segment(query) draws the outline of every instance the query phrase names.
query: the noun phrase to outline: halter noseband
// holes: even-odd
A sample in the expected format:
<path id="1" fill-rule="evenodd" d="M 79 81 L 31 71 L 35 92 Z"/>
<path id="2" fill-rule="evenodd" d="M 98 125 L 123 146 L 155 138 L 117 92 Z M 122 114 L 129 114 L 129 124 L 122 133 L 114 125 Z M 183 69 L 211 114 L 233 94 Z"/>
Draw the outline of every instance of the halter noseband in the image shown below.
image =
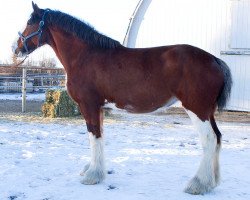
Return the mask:
<path id="1" fill-rule="evenodd" d="M 20 37 L 24 47 L 26 51 L 26 53 L 30 53 L 29 52 L 27 44 L 27 40 L 28 40 L 37 35 L 38 35 L 38 40 L 37 49 L 40 45 L 43 28 L 45 23 L 44 19 L 45 21 L 45 16 L 47 12 L 48 14 L 49 10 L 50 9 L 46 9 L 44 12 L 43 17 L 42 15 L 42 19 L 39 23 L 39 26 L 37 31 L 30 34 L 26 36 L 25 36 L 20 32 L 18 32 L 18 34 Z"/>

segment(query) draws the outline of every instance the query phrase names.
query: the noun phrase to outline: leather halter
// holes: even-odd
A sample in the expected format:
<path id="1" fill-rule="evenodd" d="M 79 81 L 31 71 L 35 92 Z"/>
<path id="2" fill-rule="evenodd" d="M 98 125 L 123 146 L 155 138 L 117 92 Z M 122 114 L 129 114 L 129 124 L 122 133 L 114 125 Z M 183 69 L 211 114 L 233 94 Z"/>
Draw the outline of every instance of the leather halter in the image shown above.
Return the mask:
<path id="1" fill-rule="evenodd" d="M 46 11 L 45 9 L 43 16 L 42 15 L 42 19 L 39 23 L 39 26 L 37 31 L 30 34 L 26 36 L 25 36 L 20 32 L 18 32 L 18 34 L 20 37 L 24 47 L 26 51 L 26 53 L 29 53 L 29 50 L 27 45 L 27 41 L 35 36 L 39 35 L 38 36 L 38 41 L 37 48 L 40 47 L 41 37 L 43 32 L 43 28 L 45 23 L 45 16 L 47 12 L 48 14 L 49 10 L 48 8 Z"/>

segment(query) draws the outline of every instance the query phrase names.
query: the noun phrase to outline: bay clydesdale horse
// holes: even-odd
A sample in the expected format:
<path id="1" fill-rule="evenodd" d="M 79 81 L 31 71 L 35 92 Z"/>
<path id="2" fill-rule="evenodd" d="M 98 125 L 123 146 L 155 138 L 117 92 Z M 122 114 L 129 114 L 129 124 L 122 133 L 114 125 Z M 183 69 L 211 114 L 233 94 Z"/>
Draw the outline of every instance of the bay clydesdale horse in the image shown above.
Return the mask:
<path id="1" fill-rule="evenodd" d="M 201 136 L 203 151 L 203 157 L 199 168 L 196 174 L 187 185 L 185 192 L 193 194 L 203 194 L 210 191 L 218 185 L 220 176 L 219 167 L 219 153 L 221 145 L 221 134 L 215 122 L 214 115 L 216 108 L 220 111 L 224 108 L 230 95 L 232 82 L 231 75 L 229 68 L 222 60 L 198 48 L 188 45 L 175 45 L 150 48 L 133 49 L 122 46 L 119 42 L 101 34 L 84 22 L 62 12 L 48 9 L 41 9 L 32 2 L 33 11 L 25 29 L 19 36 L 17 43 L 13 50 L 17 56 L 26 56 L 46 43 L 52 47 L 67 73 L 67 89 L 69 94 L 79 106 L 86 123 L 89 134 L 91 153 L 91 162 L 84 167 L 82 184 L 97 184 L 105 179 L 105 169 L 103 151 L 103 135 L 102 131 L 103 115 L 102 107 L 106 101 L 115 103 L 117 107 L 135 113 L 144 113 L 154 111 L 177 100 L 181 102 Z"/>

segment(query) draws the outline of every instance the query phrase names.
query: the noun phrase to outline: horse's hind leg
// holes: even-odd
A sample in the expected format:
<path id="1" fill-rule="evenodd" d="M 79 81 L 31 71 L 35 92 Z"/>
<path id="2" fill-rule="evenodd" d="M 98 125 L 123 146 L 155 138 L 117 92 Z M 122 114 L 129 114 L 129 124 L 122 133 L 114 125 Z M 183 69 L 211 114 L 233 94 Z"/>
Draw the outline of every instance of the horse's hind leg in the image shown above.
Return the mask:
<path id="1" fill-rule="evenodd" d="M 214 164 L 215 180 L 217 186 L 220 182 L 220 172 L 219 159 L 219 155 L 221 147 L 221 134 L 217 126 L 213 115 L 211 118 L 210 116 L 210 122 L 214 131 L 216 134 L 217 138 L 216 153 L 214 159 Z"/>
<path id="2" fill-rule="evenodd" d="M 187 110 L 187 112 L 191 119 L 194 124 L 199 132 L 202 145 L 203 149 L 203 157 L 198 170 L 195 176 L 190 181 L 184 191 L 191 194 L 203 194 L 210 191 L 215 187 L 216 187 L 219 182 L 220 173 L 219 172 L 219 159 L 220 143 L 221 135 L 216 125 L 213 117 L 205 121 L 200 120 L 195 114 Z"/>

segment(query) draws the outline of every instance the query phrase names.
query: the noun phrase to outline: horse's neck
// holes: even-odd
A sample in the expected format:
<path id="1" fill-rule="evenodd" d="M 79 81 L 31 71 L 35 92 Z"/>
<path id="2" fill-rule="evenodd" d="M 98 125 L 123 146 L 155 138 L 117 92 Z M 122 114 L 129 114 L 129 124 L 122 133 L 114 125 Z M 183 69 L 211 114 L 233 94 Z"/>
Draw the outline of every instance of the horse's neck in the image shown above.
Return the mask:
<path id="1" fill-rule="evenodd" d="M 75 62 L 76 56 L 79 55 L 79 51 L 84 52 L 85 48 L 86 50 L 87 45 L 85 44 L 77 38 L 67 33 L 57 29 L 50 29 L 50 34 L 51 34 L 49 42 L 49 45 L 52 47 L 56 54 L 58 58 L 64 67 L 67 73 L 69 73 L 71 68 L 73 67 L 73 62 Z"/>

